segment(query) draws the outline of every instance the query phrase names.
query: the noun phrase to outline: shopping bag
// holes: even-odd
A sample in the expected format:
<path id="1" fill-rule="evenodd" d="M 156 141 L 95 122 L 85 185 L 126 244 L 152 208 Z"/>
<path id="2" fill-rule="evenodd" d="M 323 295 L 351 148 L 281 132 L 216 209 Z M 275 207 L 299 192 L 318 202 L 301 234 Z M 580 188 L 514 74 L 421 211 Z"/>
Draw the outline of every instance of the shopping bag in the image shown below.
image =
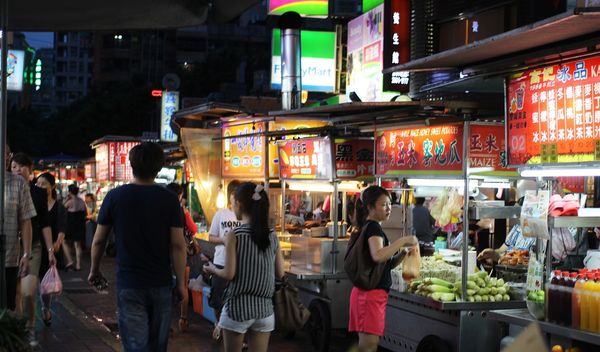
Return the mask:
<path id="1" fill-rule="evenodd" d="M 411 249 L 404 259 L 402 263 L 402 276 L 404 280 L 409 281 L 413 279 L 418 277 L 420 273 L 421 259 L 419 248 L 419 246 L 416 246 Z"/>
<path id="2" fill-rule="evenodd" d="M 310 312 L 300 301 L 298 297 L 298 289 L 286 280 L 283 280 L 279 288 L 275 292 L 273 300 L 274 307 L 275 323 L 276 329 L 283 332 L 295 331 L 302 328 L 308 320 L 310 316 Z"/>
<path id="3" fill-rule="evenodd" d="M 57 270 L 56 265 L 52 265 L 46 273 L 43 278 L 41 282 L 41 286 L 40 290 L 42 295 L 60 295 L 62 292 L 62 282 L 60 278 Z"/>

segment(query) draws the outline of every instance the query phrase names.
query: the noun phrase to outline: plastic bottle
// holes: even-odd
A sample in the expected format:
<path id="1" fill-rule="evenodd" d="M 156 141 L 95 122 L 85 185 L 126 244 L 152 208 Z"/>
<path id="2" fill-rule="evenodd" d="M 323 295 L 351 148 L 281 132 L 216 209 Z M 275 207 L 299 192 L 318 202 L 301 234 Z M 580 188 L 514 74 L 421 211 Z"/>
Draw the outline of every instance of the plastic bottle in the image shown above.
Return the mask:
<path id="1" fill-rule="evenodd" d="M 549 284 L 546 296 L 547 298 L 547 307 L 546 311 L 548 312 L 547 317 L 548 321 L 553 322 L 557 322 L 560 310 L 560 303 L 557 305 L 560 293 L 559 288 L 559 283 L 561 279 L 561 274 L 560 270 L 554 270 Z"/>
<path id="2" fill-rule="evenodd" d="M 573 292 L 572 297 L 572 303 L 571 307 L 572 311 L 572 327 L 578 329 L 580 328 L 581 310 L 580 311 L 581 305 L 581 293 L 583 286 L 585 282 L 585 276 L 581 273 L 577 275 L 577 279 L 575 283 Z"/>
<path id="3" fill-rule="evenodd" d="M 590 319 L 592 315 L 591 308 L 591 294 L 594 283 L 594 276 L 591 272 L 586 275 L 586 280 L 582 288 L 581 294 L 580 317 L 580 329 L 585 330 L 590 330 Z M 594 313 L 594 317 L 598 316 Z"/>
<path id="4" fill-rule="evenodd" d="M 599 313 L 600 307 L 600 274 L 596 274 L 595 279 L 593 285 L 593 289 L 590 295 L 590 302 L 591 302 L 590 306 L 591 311 L 590 312 L 590 330 L 597 333 L 600 332 L 600 311 Z"/>
<path id="5" fill-rule="evenodd" d="M 564 271 L 562 275 L 564 279 L 564 285 L 562 293 L 562 297 L 561 302 L 564 302 L 562 318 L 561 323 L 567 326 L 571 326 L 572 304 L 572 300 L 573 288 L 575 284 L 577 274 Z"/>

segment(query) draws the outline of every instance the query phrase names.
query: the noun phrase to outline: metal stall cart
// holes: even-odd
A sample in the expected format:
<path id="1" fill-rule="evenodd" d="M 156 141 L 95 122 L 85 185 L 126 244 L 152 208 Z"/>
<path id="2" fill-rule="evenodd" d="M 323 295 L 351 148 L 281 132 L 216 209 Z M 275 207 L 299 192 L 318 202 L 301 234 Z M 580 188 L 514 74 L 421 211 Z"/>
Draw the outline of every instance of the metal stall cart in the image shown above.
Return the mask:
<path id="1" fill-rule="evenodd" d="M 458 124 L 449 124 L 400 129 L 390 129 L 376 134 L 376 173 L 379 179 L 406 177 L 408 185 L 424 187 L 436 186 L 440 189 L 450 186 L 461 188 L 465 200 L 454 206 L 454 212 L 460 211 L 466 234 L 470 217 L 476 213 L 476 208 L 472 213 L 461 211 L 469 207 L 469 195 L 477 191 L 482 182 L 471 177 L 476 175 L 489 177 L 508 176 L 509 172 L 501 161 L 503 134 L 502 128 L 491 126 L 485 128 L 466 122 Z M 495 309 L 525 307 L 525 301 L 503 300 L 493 302 L 483 302 L 468 301 L 467 281 L 469 271 L 468 252 L 468 242 L 465 234 L 461 245 L 459 262 L 464 263 L 460 270 L 460 283 L 456 283 L 459 296 L 451 301 L 438 301 L 417 294 L 392 290 L 389 297 L 384 337 L 379 341 L 383 347 L 396 351 L 414 351 L 421 346 L 434 343 L 445 345 L 454 351 L 477 351 L 482 346 L 495 346 L 499 343 L 500 325 L 487 319 L 488 311 Z M 485 217 L 515 217 L 519 208 L 507 207 L 488 208 Z M 484 142 L 487 137 L 492 142 L 486 152 L 479 144 Z M 489 165 L 483 169 L 480 165 Z"/>

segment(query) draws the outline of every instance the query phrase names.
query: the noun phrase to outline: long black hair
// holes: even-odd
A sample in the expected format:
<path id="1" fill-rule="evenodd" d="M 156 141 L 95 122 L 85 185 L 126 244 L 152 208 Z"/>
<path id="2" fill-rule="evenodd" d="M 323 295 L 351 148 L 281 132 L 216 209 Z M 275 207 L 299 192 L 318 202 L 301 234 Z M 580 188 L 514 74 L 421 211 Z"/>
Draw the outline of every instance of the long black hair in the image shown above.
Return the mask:
<path id="1" fill-rule="evenodd" d="M 370 186 L 363 191 L 360 196 L 356 203 L 355 212 L 356 210 L 356 218 L 360 228 L 362 228 L 366 222 L 369 212 L 369 207 L 374 207 L 378 199 L 383 195 L 384 195 L 390 198 L 390 194 L 385 188 L 378 186 Z"/>
<path id="2" fill-rule="evenodd" d="M 251 235 L 251 239 L 258 247 L 262 251 L 266 250 L 270 245 L 270 240 L 269 238 L 270 230 L 268 222 L 269 214 L 269 202 L 267 194 L 264 190 L 263 186 L 250 182 L 244 182 L 237 187 L 234 196 L 235 200 L 240 203 L 242 213 L 247 214 L 250 218 L 250 225 L 252 229 Z"/>

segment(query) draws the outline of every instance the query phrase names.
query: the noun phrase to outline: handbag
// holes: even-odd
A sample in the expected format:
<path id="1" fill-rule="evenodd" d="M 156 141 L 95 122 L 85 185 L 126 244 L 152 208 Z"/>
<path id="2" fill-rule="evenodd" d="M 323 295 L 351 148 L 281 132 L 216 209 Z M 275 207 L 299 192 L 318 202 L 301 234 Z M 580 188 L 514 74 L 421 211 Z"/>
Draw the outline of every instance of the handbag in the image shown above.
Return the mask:
<path id="1" fill-rule="evenodd" d="M 275 291 L 273 299 L 275 320 L 275 325 L 277 330 L 285 332 L 294 331 L 302 328 L 308 320 L 310 316 L 310 312 L 300 301 L 298 297 L 298 289 L 286 280 L 284 279 Z"/>
<path id="2" fill-rule="evenodd" d="M 372 258 L 368 244 L 364 234 L 368 224 L 365 224 L 359 233 L 352 236 L 349 241 L 346 254 L 344 258 L 344 268 L 350 280 L 354 286 L 362 289 L 369 290 L 373 289 L 378 285 L 380 281 L 386 266 L 386 262 L 380 263 L 375 263 Z"/>

